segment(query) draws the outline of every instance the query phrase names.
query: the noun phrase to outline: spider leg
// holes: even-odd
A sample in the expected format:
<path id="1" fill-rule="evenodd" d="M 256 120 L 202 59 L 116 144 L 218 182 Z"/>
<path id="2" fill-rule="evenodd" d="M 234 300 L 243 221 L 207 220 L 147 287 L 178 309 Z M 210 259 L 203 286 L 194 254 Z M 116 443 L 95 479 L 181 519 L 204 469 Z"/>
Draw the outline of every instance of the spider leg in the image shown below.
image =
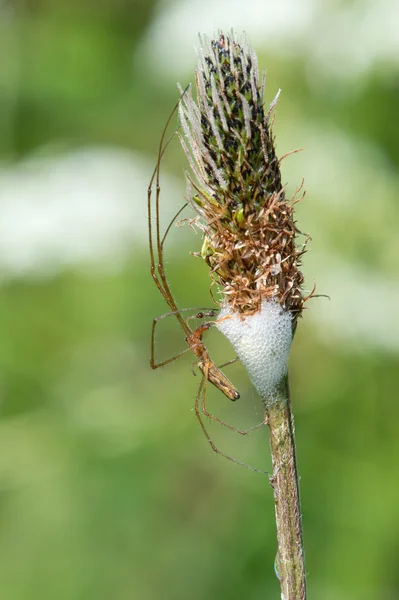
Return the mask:
<path id="1" fill-rule="evenodd" d="M 267 424 L 266 414 L 263 421 L 245 430 L 237 428 L 227 423 L 221 419 L 212 414 L 207 410 L 206 403 L 206 394 L 204 393 L 202 397 L 201 408 L 201 412 L 207 417 L 213 420 L 223 426 L 239 434 L 244 436 L 260 428 Z"/>
<path id="2" fill-rule="evenodd" d="M 153 319 L 152 327 L 151 340 L 151 353 L 150 364 L 153 369 L 163 366 L 175 360 L 187 352 L 191 348 L 187 348 L 181 352 L 166 360 L 158 363 L 156 363 L 155 358 L 155 331 L 158 321 L 173 316 L 179 315 L 184 312 L 193 311 L 197 311 L 197 312 L 193 317 L 189 317 L 186 321 L 187 325 L 190 318 L 198 317 L 198 311 L 205 311 L 204 317 L 212 313 L 214 309 L 210 309 L 209 307 L 195 307 L 193 308 L 183 308 L 172 312 L 166 313 Z M 198 363 L 196 362 L 193 366 Z"/>
<path id="3" fill-rule="evenodd" d="M 167 130 L 170 122 L 186 90 L 184 90 L 168 119 L 164 128 L 159 145 L 157 161 L 155 168 L 148 186 L 147 195 L 148 222 L 149 234 L 150 263 L 150 271 L 153 279 L 163 297 L 170 308 L 174 312 L 186 335 L 192 333 L 178 310 L 167 281 L 165 273 L 163 251 L 163 246 L 167 235 L 173 223 L 185 207 L 184 205 L 177 213 L 167 228 L 165 234 L 161 237 L 160 224 L 160 167 L 163 156 L 168 146 L 175 134 L 175 132 L 165 141 Z M 155 185 L 155 200 L 152 199 L 152 189 Z M 155 217 L 155 224 L 154 228 L 152 221 Z"/>
<path id="4" fill-rule="evenodd" d="M 253 431 L 258 429 L 263 426 L 267 424 L 267 417 L 266 413 L 263 421 L 255 425 L 248 429 L 244 430 L 235 427 L 225 422 L 219 418 L 212 414 L 207 410 L 206 401 L 206 390 L 205 388 L 202 395 L 201 406 L 201 412 L 207 417 L 213 420 L 223 426 L 241 435 L 247 435 Z M 205 365 L 204 370 L 204 376 L 207 377 L 207 368 Z"/>
<path id="5" fill-rule="evenodd" d="M 195 413 L 198 421 L 204 434 L 208 441 L 213 451 L 217 454 L 224 457 L 228 460 L 248 469 L 252 471 L 260 473 L 264 475 L 271 475 L 269 473 L 248 465 L 230 456 L 218 449 L 212 440 L 206 429 L 202 419 L 200 407 L 200 398 L 202 406 L 202 397 L 206 392 L 206 385 L 207 381 L 205 373 L 202 379 L 196 399 L 195 404 Z"/>
<path id="6" fill-rule="evenodd" d="M 235 358 L 228 361 L 217 367 L 220 369 L 224 368 L 225 367 L 231 365 L 229 364 L 233 364 L 239 360 L 240 360 L 239 357 L 235 357 Z"/>

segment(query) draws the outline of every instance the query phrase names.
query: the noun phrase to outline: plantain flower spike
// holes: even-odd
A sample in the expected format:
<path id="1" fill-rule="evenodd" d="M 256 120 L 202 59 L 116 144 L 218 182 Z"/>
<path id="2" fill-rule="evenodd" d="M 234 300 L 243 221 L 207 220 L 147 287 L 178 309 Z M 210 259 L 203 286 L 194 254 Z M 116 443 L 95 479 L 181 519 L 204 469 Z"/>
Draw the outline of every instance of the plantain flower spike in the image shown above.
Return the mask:
<path id="1" fill-rule="evenodd" d="M 198 214 L 197 223 L 205 235 L 201 255 L 209 266 L 212 278 L 222 289 L 223 299 L 218 328 L 229 338 L 247 369 L 255 386 L 261 394 L 270 394 L 285 374 L 293 333 L 306 300 L 302 291 L 303 276 L 299 268 L 307 243 L 296 245 L 298 231 L 294 218 L 294 208 L 301 186 L 291 199 L 287 199 L 281 180 L 280 161 L 277 157 L 272 133 L 273 111 L 278 99 L 279 92 L 268 109 L 264 108 L 265 72 L 260 83 L 256 55 L 245 39 L 237 41 L 233 33 L 228 36 L 221 33 L 219 39 L 210 41 L 200 37 L 196 75 L 197 102 L 189 89 L 182 97 L 179 110 L 183 134 L 180 139 L 192 171 L 188 177 L 188 198 Z"/>

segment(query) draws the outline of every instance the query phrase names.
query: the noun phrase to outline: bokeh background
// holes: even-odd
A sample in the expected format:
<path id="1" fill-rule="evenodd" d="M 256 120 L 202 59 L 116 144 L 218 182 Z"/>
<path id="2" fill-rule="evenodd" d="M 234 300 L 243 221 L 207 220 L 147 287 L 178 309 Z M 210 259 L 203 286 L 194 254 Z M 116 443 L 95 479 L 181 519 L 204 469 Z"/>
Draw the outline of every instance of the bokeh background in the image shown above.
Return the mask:
<path id="1" fill-rule="evenodd" d="M 191 411 L 200 381 L 191 374 L 191 356 L 152 373 L 149 366 L 151 320 L 168 310 L 150 278 L 147 239 L 146 192 L 163 126 L 178 97 L 176 82 L 193 82 L 197 32 L 246 31 L 263 67 L 267 67 L 267 102 L 282 88 L 275 127 L 279 155 L 301 146 L 306 149 L 283 162 L 283 178 L 292 192 L 305 177 L 307 196 L 298 208 L 298 225 L 313 236 L 304 264 L 307 286 L 331 297 L 314 299 L 298 327 L 290 365 L 300 471 L 309 596 L 325 600 L 391 600 L 399 598 L 398 354 L 399 350 L 398 198 L 399 194 L 399 6 L 396 1 L 238 0 L 0 0 L 0 591 L 4 600 L 151 600 L 279 598 L 279 587 L 272 568 L 276 549 L 272 491 L 266 478 L 213 455 Z M 171 231 L 166 248 L 167 274 L 179 306 L 211 306 L 206 267 L 188 252 L 200 250 L 201 239 L 187 227 Z M 241 428 L 261 419 L 260 404 L 238 364 L 226 371 L 242 393 L 235 405 L 209 389 L 209 401 L 215 413 Z M 176 139 L 163 161 L 161 202 L 163 225 L 184 202 L 186 161 Z M 262 429 L 246 439 L 217 427 L 209 427 L 217 444 L 238 459 L 265 470 L 270 469 L 267 432 Z M 162 359 L 185 347 L 182 332 L 165 318 L 158 332 L 156 352 Z M 216 330 L 206 338 L 213 357 L 222 363 L 234 354 Z"/>

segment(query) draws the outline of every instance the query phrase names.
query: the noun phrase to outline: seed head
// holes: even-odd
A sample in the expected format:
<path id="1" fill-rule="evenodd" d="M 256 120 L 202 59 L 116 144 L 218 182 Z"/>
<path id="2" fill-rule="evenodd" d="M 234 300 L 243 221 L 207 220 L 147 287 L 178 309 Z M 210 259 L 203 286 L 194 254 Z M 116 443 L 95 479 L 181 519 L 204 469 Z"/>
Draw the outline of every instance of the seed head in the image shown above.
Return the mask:
<path id="1" fill-rule="evenodd" d="M 188 175 L 188 197 L 199 215 L 198 224 L 204 233 L 204 242 L 201 254 L 209 266 L 214 280 L 221 285 L 224 296 L 233 311 L 247 315 L 259 312 L 263 300 L 273 300 L 292 313 L 293 325 L 302 310 L 305 299 L 302 292 L 303 275 L 299 269 L 300 259 L 305 250 L 306 243 L 298 247 L 295 240 L 299 232 L 294 222 L 294 207 L 300 187 L 292 199 L 287 200 L 281 181 L 280 164 L 275 152 L 271 116 L 279 94 L 265 113 L 264 104 L 265 74 L 259 84 L 257 57 L 245 40 L 238 43 L 233 36 L 220 35 L 218 40 L 200 39 L 196 77 L 197 103 L 189 90 L 183 95 L 179 111 L 184 136 L 179 137 L 190 164 L 193 175 Z"/>

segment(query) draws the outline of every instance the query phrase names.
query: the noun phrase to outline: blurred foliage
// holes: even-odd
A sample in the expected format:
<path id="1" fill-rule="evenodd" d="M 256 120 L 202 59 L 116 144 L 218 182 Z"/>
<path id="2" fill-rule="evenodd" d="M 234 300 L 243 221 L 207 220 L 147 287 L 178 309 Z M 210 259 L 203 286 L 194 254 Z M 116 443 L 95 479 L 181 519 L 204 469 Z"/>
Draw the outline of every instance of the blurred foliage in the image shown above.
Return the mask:
<path id="1" fill-rule="evenodd" d="M 279 587 L 273 571 L 275 536 L 272 493 L 267 478 L 237 467 L 212 454 L 191 412 L 199 379 L 193 378 L 188 357 L 154 373 L 148 367 L 151 318 L 166 310 L 149 277 L 147 250 L 137 241 L 130 263 L 118 272 L 106 274 L 75 269 L 42 279 L 17 278 L 3 282 L 0 297 L 0 381 L 1 399 L 0 444 L 0 589 L 7 600 L 60 599 L 206 599 L 278 598 Z M 305 318 L 298 328 L 291 361 L 310 598 L 364 600 L 399 598 L 399 530 L 397 458 L 399 452 L 397 388 L 398 356 L 373 347 L 355 351 L 341 342 L 322 341 Z M 0 154 L 4 161 L 18 160 L 33 151 L 93 144 L 115 144 L 155 155 L 160 131 L 177 96 L 173 80 L 166 89 L 148 76 L 147 69 L 132 58 L 158 7 L 150 1 L 27 1 L 2 5 L 0 15 L 0 129 Z M 312 90 L 306 82 L 306 67 L 299 57 L 294 60 L 268 55 L 270 89 L 284 88 L 285 105 L 277 123 L 278 133 L 284 129 L 284 113 L 318 123 L 329 121 L 346 130 L 350 136 L 375 144 L 393 168 L 398 166 L 398 73 L 388 69 L 371 73 L 356 97 L 324 87 Z M 207 274 L 182 246 L 167 267 L 180 306 L 209 305 Z M 211 427 L 218 444 L 249 464 L 270 470 L 266 432 L 259 431 L 248 439 Z M 214 412 L 237 425 L 259 421 L 257 400 L 238 366 L 233 377 L 243 396 L 234 406 L 210 391 L 210 402 Z M 185 345 L 180 331 L 165 322 L 158 333 L 157 351 L 163 357 Z M 178 173 L 185 162 L 176 146 L 167 162 Z M 335 231 L 333 220 L 326 214 L 318 243 Z M 212 332 L 213 352 L 225 357 L 227 346 Z M 354 260 L 370 264 L 362 245 L 351 248 Z M 354 235 L 362 239 L 362 221 L 353 220 Z M 378 224 L 378 239 L 383 238 L 385 216 Z"/>

